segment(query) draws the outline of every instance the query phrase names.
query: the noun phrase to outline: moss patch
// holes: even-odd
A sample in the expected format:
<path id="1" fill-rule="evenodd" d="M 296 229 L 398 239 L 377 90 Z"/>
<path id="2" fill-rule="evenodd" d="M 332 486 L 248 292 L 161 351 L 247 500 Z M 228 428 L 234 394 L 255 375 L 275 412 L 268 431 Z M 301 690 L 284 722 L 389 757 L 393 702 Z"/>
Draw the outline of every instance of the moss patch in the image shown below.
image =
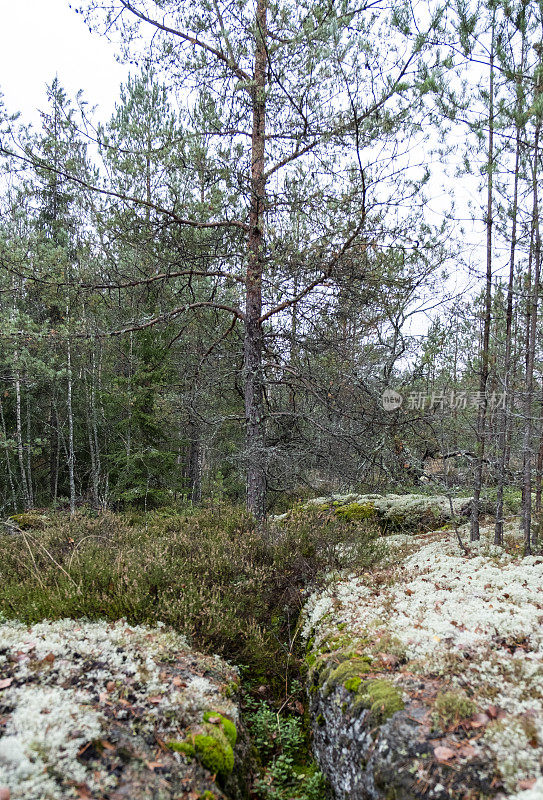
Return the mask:
<path id="1" fill-rule="evenodd" d="M 353 711 L 364 709 L 369 710 L 371 723 L 375 725 L 382 724 L 396 712 L 404 709 L 404 703 L 402 699 L 401 692 L 389 681 L 382 679 L 378 679 L 363 682 L 358 689 L 353 707 Z"/>
<path id="2" fill-rule="evenodd" d="M 18 526 L 22 530 L 43 530 L 46 526 L 47 519 L 40 515 L 27 512 L 25 513 L 15 514 L 9 517 L 8 521 Z"/>
<path id="3" fill-rule="evenodd" d="M 341 506 L 336 506 L 335 510 L 335 514 L 342 519 L 350 522 L 366 520 L 374 518 L 376 514 L 376 509 L 374 504 L 370 502 L 354 502 Z"/>
<path id="4" fill-rule="evenodd" d="M 237 730 L 235 724 L 229 719 L 218 712 L 208 711 L 204 713 L 203 718 L 205 722 L 209 722 L 211 724 L 216 724 L 218 723 L 227 740 L 232 748 L 235 746 L 237 739 Z"/>
<path id="5" fill-rule="evenodd" d="M 190 741 L 169 741 L 167 747 L 176 752 L 182 753 L 189 758 L 195 758 L 196 752 L 194 746 Z"/>
<path id="6" fill-rule="evenodd" d="M 356 676 L 348 679 L 344 684 L 345 688 L 349 691 L 356 693 L 360 687 L 362 680 L 360 677 Z"/>
<path id="7" fill-rule="evenodd" d="M 212 773 L 221 776 L 226 776 L 232 772 L 234 765 L 234 756 L 232 748 L 225 736 L 221 734 L 217 729 L 208 730 L 208 733 L 194 735 L 194 745 L 196 756 L 202 765 Z"/>
<path id="8" fill-rule="evenodd" d="M 452 724 L 457 724 L 460 720 L 468 718 L 477 712 L 477 705 L 462 691 L 457 690 L 439 693 L 434 704 L 437 720 L 442 726 L 446 727 Z"/>

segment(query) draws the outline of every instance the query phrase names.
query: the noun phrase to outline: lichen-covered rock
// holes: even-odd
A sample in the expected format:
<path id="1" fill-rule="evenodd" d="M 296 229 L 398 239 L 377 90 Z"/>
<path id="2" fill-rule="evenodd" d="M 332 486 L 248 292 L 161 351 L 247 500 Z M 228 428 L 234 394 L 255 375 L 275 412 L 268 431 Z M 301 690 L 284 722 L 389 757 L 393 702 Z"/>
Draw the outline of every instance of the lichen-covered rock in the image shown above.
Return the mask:
<path id="1" fill-rule="evenodd" d="M 451 512 L 451 503 L 448 497 L 440 495 L 431 496 L 418 494 L 399 495 L 395 494 L 380 495 L 376 494 L 360 495 L 354 494 L 314 498 L 307 502 L 307 506 L 330 509 L 342 520 L 354 522 L 366 520 L 373 520 L 385 534 L 401 532 L 412 533 L 430 531 L 451 523 L 453 516 L 461 520 L 469 515 L 471 504 L 471 498 L 452 498 L 453 515 Z M 278 521 L 288 517 L 288 513 L 274 519 Z"/>
<path id="2" fill-rule="evenodd" d="M 541 800 L 543 781 L 543 557 L 521 558 L 492 546 L 483 527 L 483 540 L 466 555 L 460 551 L 454 537 L 444 533 L 390 538 L 393 554 L 386 565 L 370 574 L 333 578 L 325 590 L 313 594 L 306 607 L 304 634 L 308 643 L 309 691 L 314 738 L 314 751 L 339 800 L 378 800 L 428 798 L 435 800 L 510 797 L 522 800 Z M 519 527 L 516 520 L 506 526 L 510 536 Z"/>
<path id="3" fill-rule="evenodd" d="M 205 656 L 193 651 L 182 637 L 162 627 L 152 629 L 119 622 L 113 624 L 66 620 L 28 626 L 13 622 L 0 624 L 0 786 L 9 788 L 12 800 L 67 800 L 74 797 L 119 800 L 244 797 L 246 790 L 243 777 L 248 747 L 240 723 L 235 696 L 238 684 L 237 671 L 216 657 Z M 178 742 L 188 743 L 186 747 L 173 746 Z"/>
<path id="4" fill-rule="evenodd" d="M 44 516 L 33 511 L 11 515 L 7 521 L 8 526 L 12 525 L 17 527 L 21 530 L 43 530 L 47 524 L 47 518 Z"/>

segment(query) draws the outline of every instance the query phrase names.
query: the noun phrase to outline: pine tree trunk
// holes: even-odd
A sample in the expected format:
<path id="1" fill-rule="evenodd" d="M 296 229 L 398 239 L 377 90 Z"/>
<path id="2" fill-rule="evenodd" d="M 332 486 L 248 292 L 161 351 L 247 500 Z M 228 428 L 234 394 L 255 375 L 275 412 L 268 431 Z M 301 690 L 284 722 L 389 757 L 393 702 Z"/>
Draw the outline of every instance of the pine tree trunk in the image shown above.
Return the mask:
<path id="1" fill-rule="evenodd" d="M 19 466 L 21 478 L 21 485 L 24 509 L 28 511 L 31 507 L 24 456 L 24 450 L 22 430 L 21 388 L 18 367 L 16 367 L 15 372 L 16 408 L 16 442 Z M 17 351 L 15 354 L 15 361 L 17 364 L 18 356 Z"/>
<path id="2" fill-rule="evenodd" d="M 70 513 L 72 516 L 75 512 L 76 494 L 75 486 L 74 469 L 75 456 L 74 447 L 74 428 L 72 398 L 72 376 L 71 353 L 71 345 L 68 338 L 67 365 L 68 374 L 67 377 L 67 401 L 68 423 L 68 468 L 70 496 Z"/>
<path id="3" fill-rule="evenodd" d="M 0 419 L 4 442 L 7 472 L 12 496 L 13 510 L 17 511 L 17 504 L 15 484 L 11 467 L 10 453 L 7 441 L 7 432 L 1 399 L 0 400 Z"/>
<path id="4" fill-rule="evenodd" d="M 537 314 L 539 293 L 540 271 L 540 239 L 538 197 L 538 170 L 540 123 L 536 127 L 534 143 L 534 154 L 532 168 L 532 185 L 533 207 L 530 243 L 530 259 L 534 264 L 533 280 L 530 279 L 528 304 L 529 302 L 526 363 L 526 385 L 524 411 L 523 466 L 523 491 L 522 524 L 524 532 L 524 551 L 526 555 L 531 554 L 532 476 L 532 468 L 533 456 L 532 452 L 533 428 L 534 369 L 537 332 Z"/>
<path id="5" fill-rule="evenodd" d="M 201 446 L 200 437 L 197 428 L 193 427 L 191 431 L 188 471 L 188 475 L 191 493 L 191 501 L 193 505 L 200 505 L 202 494 L 202 469 Z"/>
<path id="6" fill-rule="evenodd" d="M 513 195 L 511 243 L 509 265 L 509 273 L 506 306 L 506 325 L 504 371 L 503 393 L 504 401 L 499 411 L 498 418 L 498 457 L 496 518 L 494 544 L 503 545 L 504 510 L 503 503 L 503 495 L 506 479 L 507 439 L 508 415 L 511 406 L 511 362 L 512 342 L 513 296 L 517 235 L 518 190 L 519 180 L 520 152 L 520 126 L 517 125 L 515 156 L 514 186 Z"/>
<path id="7" fill-rule="evenodd" d="M 487 415 L 487 384 L 489 373 L 489 358 L 491 315 L 492 279 L 493 176 L 494 158 L 494 57 L 495 13 L 494 9 L 492 21 L 492 37 L 490 59 L 488 159 L 487 205 L 486 224 L 486 279 L 485 304 L 479 390 L 480 402 L 477 421 L 477 441 L 473 488 L 473 500 L 471 514 L 471 529 L 470 538 L 472 542 L 480 539 L 479 524 L 480 497 L 482 486 L 482 478 L 485 448 L 485 439 Z"/>
<path id="8" fill-rule="evenodd" d="M 266 104 L 265 95 L 267 72 L 267 0 L 257 0 L 256 19 L 256 45 L 252 95 L 253 115 L 251 157 L 251 186 L 246 293 L 244 354 L 244 397 L 246 426 L 247 490 L 247 508 L 259 520 L 264 517 L 266 485 L 265 468 L 265 428 L 263 371 L 262 358 L 263 354 L 262 305 L 262 278 L 264 262 L 264 215 L 266 195 L 265 156 L 265 138 Z"/>

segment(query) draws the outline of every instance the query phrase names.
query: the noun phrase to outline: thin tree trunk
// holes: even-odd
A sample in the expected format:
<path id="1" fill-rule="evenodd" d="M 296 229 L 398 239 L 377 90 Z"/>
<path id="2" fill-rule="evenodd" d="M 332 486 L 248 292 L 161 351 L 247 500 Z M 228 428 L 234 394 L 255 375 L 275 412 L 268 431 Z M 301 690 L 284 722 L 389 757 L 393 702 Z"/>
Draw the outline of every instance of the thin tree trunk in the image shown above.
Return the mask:
<path id="1" fill-rule="evenodd" d="M 11 467 L 9 447 L 7 441 L 7 432 L 3 410 L 3 406 L 0 397 L 0 421 L 1 421 L 6 459 L 8 477 L 12 495 L 12 499 L 14 511 L 17 509 L 17 499 L 13 475 Z"/>
<path id="2" fill-rule="evenodd" d="M 72 399 L 72 375 L 71 352 L 71 344 L 68 338 L 67 363 L 68 370 L 67 381 L 67 400 L 68 422 L 68 468 L 70 496 L 70 513 L 72 516 L 75 512 L 76 494 L 75 486 L 74 469 L 75 456 L 74 447 L 74 429 Z"/>
<path id="3" fill-rule="evenodd" d="M 538 123 L 535 130 L 534 149 L 534 155 L 532 169 L 532 184 L 533 206 L 531 229 L 530 258 L 534 263 L 534 274 L 529 286 L 529 296 L 528 335 L 526 361 L 526 388 L 524 409 L 523 468 L 523 496 L 522 519 L 524 534 L 524 551 L 526 555 L 531 553 L 532 473 L 532 455 L 533 421 L 534 371 L 537 330 L 537 317 L 540 275 L 540 239 L 537 178 L 538 170 L 540 123 Z"/>
<path id="4" fill-rule="evenodd" d="M 492 37 L 490 59 L 488 159 L 487 205 L 486 226 L 486 279 L 485 304 L 479 390 L 480 402 L 477 421 L 477 442 L 474 475 L 470 541 L 476 541 L 480 539 L 479 524 L 480 497 L 482 486 L 482 477 L 485 448 L 485 438 L 487 415 L 487 384 L 489 373 L 489 358 L 491 315 L 492 283 L 492 262 L 493 188 L 494 148 L 494 59 L 495 13 L 494 9 L 492 20 Z"/>
<path id="5" fill-rule="evenodd" d="M 34 497 L 32 477 L 32 450 L 31 443 L 32 439 L 31 434 L 31 425 L 30 402 L 29 395 L 27 392 L 26 397 L 26 457 L 27 467 L 26 471 L 27 479 L 28 493 L 30 508 L 34 507 Z"/>
<path id="6" fill-rule="evenodd" d="M 262 355 L 263 346 L 262 313 L 262 278 L 264 262 L 264 216 L 266 196 L 265 159 L 266 88 L 267 70 L 267 0 L 257 0 L 256 17 L 256 44 L 252 96 L 253 115 L 251 157 L 251 188 L 246 285 L 245 332 L 244 345 L 244 395 L 246 426 L 247 488 L 247 508 L 259 520 L 264 517 L 266 486 L 264 397 Z"/>
<path id="7" fill-rule="evenodd" d="M 191 490 L 191 500 L 194 505 L 200 505 L 202 494 L 202 470 L 201 445 L 199 432 L 196 427 L 191 427 L 190 449 L 189 454 L 188 474 Z"/>
<path id="8" fill-rule="evenodd" d="M 498 419 L 498 464 L 496 518 L 494 544 L 503 545 L 504 508 L 503 501 L 503 495 L 506 479 L 507 439 L 508 413 L 511 407 L 511 364 L 512 342 L 513 296 L 517 235 L 518 190 L 519 182 L 520 150 L 520 127 L 517 122 L 515 154 L 514 183 L 512 213 L 512 225 L 508 284 L 506 306 L 506 324 L 504 378 L 503 388 L 504 402 L 499 410 Z M 517 112 L 521 110 L 519 101 Z"/>
<path id="9" fill-rule="evenodd" d="M 24 450 L 22 430 L 21 395 L 20 374 L 16 365 L 15 372 L 16 408 L 16 440 L 18 459 L 21 478 L 21 484 L 23 499 L 23 504 L 26 511 L 31 508 L 24 457 Z M 15 362 L 17 365 L 18 357 L 17 350 L 15 353 Z"/>

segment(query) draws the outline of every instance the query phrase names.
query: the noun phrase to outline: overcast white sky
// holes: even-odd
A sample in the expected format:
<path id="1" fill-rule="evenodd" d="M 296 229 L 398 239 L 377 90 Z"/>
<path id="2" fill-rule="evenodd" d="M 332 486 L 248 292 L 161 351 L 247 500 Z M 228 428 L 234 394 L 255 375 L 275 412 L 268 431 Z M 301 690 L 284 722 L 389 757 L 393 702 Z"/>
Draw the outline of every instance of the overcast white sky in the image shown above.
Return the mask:
<path id="1" fill-rule="evenodd" d="M 9 112 L 21 111 L 24 121 L 37 120 L 37 109 L 45 107 L 45 87 L 56 75 L 71 97 L 82 88 L 90 104 L 99 106 L 102 120 L 109 115 L 118 96 L 118 87 L 128 74 L 128 68 L 115 62 L 115 47 L 95 33 L 90 33 L 81 16 L 69 7 L 69 0 L 2 0 L 2 32 L 0 36 L 0 87 Z"/>
<path id="2" fill-rule="evenodd" d="M 91 33 L 81 17 L 70 6 L 69 0 L 1 0 L 2 6 L 2 32 L 0 36 L 0 90 L 10 113 L 21 112 L 23 121 L 38 123 L 38 109 L 46 106 L 46 86 L 57 74 L 69 97 L 73 98 L 78 90 L 82 89 L 89 104 L 98 106 L 98 118 L 104 121 L 108 118 L 118 97 L 120 83 L 126 80 L 129 70 L 127 66 L 118 64 L 115 59 L 115 46 L 97 33 Z M 442 203 L 442 190 L 436 185 L 434 205 L 438 211 Z M 468 237 L 479 244 L 481 237 L 479 233 Z"/>

